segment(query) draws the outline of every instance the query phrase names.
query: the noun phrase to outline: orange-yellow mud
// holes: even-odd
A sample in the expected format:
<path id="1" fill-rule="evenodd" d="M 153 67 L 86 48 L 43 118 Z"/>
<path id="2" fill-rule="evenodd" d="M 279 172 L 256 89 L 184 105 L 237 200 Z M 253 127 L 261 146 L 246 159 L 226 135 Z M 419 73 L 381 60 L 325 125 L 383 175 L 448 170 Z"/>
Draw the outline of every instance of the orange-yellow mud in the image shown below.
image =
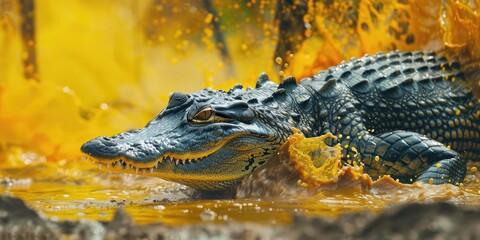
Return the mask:
<path id="1" fill-rule="evenodd" d="M 33 207 L 48 216 L 64 219 L 110 219 L 115 209 L 122 205 L 139 223 L 162 222 L 174 225 L 203 221 L 249 220 L 266 223 L 288 222 L 293 212 L 315 215 L 335 216 L 346 212 L 367 210 L 380 211 L 388 206 L 409 202 L 449 201 L 458 204 L 480 205 L 479 171 L 470 167 L 464 186 L 418 184 L 408 185 L 399 184 L 387 176 L 375 181 L 362 173 L 361 166 L 341 166 L 335 156 L 336 150 L 326 148 L 323 154 L 332 158 L 303 161 L 312 151 L 305 153 L 300 140 L 292 156 L 285 147 L 278 161 L 285 162 L 288 155 L 295 164 L 294 174 L 280 175 L 275 179 L 258 178 L 237 189 L 237 200 L 191 200 L 189 189 L 155 178 L 103 172 L 80 160 L 79 146 L 85 141 L 100 135 L 110 135 L 133 128 L 141 128 L 165 106 L 171 91 L 193 92 L 206 86 L 224 90 L 238 83 L 253 87 L 260 72 L 267 72 L 274 80 L 279 75 L 309 76 L 317 71 L 351 58 L 391 50 L 441 50 L 453 57 L 460 58 L 471 81 L 466 83 L 478 90 L 480 86 L 479 68 L 480 44 L 479 1 L 430 0 L 410 1 L 307 1 L 307 14 L 301 18 L 308 27 L 303 42 L 296 41 L 303 36 L 295 36 L 295 52 L 283 53 L 287 58 L 274 57 L 275 44 L 280 37 L 274 17 L 276 1 L 212 1 L 219 15 L 218 19 L 210 15 L 199 1 L 115 1 L 61 1 L 49 0 L 35 1 L 36 41 L 22 42 L 18 0 L 0 0 L 0 192 L 20 197 Z M 23 46 L 36 47 L 38 82 L 25 79 L 24 73 L 33 67 L 22 65 L 27 53 Z M 213 37 L 213 22 L 219 22 L 231 57 L 230 63 L 221 57 Z M 293 169 L 288 165 L 270 170 L 272 176 Z M 281 63 L 283 68 L 281 74 L 276 67 Z M 321 143 L 318 138 L 309 141 Z"/>
<path id="2" fill-rule="evenodd" d="M 325 139 L 335 137 L 330 134 L 314 138 L 304 138 L 302 134 L 296 132 L 281 149 L 278 156 L 262 169 L 245 178 L 237 189 L 237 197 L 258 197 L 272 199 L 279 198 L 292 200 L 305 203 L 312 207 L 331 209 L 323 214 L 336 215 L 344 212 L 370 210 L 379 211 L 390 205 L 411 202 L 451 201 L 457 203 L 479 204 L 480 188 L 479 190 L 478 174 L 473 167 L 469 170 L 466 183 L 460 186 L 448 185 L 442 185 L 438 186 L 420 183 L 408 184 L 402 184 L 387 175 L 375 180 L 363 172 L 363 168 L 354 162 L 350 165 L 346 165 L 340 162 L 340 146 L 329 147 L 323 143 Z"/>

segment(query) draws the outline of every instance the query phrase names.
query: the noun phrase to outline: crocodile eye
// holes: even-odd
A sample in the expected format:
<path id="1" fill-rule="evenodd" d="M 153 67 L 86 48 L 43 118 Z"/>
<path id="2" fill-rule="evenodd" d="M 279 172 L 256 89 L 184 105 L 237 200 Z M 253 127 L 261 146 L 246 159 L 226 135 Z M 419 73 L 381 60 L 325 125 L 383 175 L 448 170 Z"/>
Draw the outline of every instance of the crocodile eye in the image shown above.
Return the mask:
<path id="1" fill-rule="evenodd" d="M 196 113 L 193 117 L 193 121 L 196 122 L 209 122 L 213 120 L 214 118 L 214 111 L 212 108 L 208 107 L 208 108 L 203 109 Z"/>

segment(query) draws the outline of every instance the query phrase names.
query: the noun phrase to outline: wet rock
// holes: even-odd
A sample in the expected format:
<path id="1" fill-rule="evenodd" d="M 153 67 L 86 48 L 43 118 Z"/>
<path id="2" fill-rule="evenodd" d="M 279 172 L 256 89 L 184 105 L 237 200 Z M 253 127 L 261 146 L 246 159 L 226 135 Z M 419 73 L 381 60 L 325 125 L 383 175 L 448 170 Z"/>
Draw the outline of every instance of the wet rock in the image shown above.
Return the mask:
<path id="1" fill-rule="evenodd" d="M 384 212 L 368 224 L 358 235 L 367 239 L 374 237 L 386 239 L 395 236 L 396 239 L 480 239 L 480 207 L 458 206 L 446 203 L 434 203 L 432 204 L 410 204 Z"/>
<path id="2" fill-rule="evenodd" d="M 141 228 L 136 225 L 131 217 L 123 208 L 119 208 L 116 212 L 112 221 L 106 224 L 106 233 L 105 238 L 108 239 L 148 239 L 148 232 Z"/>
<path id="3" fill-rule="evenodd" d="M 68 236 L 72 239 L 86 239 L 97 240 L 104 239 L 105 231 L 105 229 L 103 225 L 99 222 L 91 220 L 81 220 L 75 223 L 72 228 L 70 234 L 67 234 L 66 229 L 62 228 L 59 229 L 59 233 L 60 231 L 64 236 Z M 54 223 L 57 224 L 62 225 L 62 222 L 58 222 Z"/>
<path id="4" fill-rule="evenodd" d="M 294 218 L 294 222 L 291 228 L 281 239 L 318 239 L 319 236 L 326 239 L 439 239 L 480 239 L 480 207 L 462 206 L 458 206 L 447 203 L 420 204 L 414 203 L 392 208 L 378 215 L 367 212 L 341 215 L 337 220 L 321 218 L 307 218 L 303 216 L 298 216 Z"/>
<path id="5" fill-rule="evenodd" d="M 26 206 L 24 202 L 20 199 L 5 195 L 0 195 L 0 239 L 59 239 L 59 235 L 55 232 L 56 225 L 50 223 L 41 218 L 36 211 Z"/>
<path id="6" fill-rule="evenodd" d="M 207 222 L 201 224 L 172 227 L 166 226 L 161 223 L 145 225 L 137 225 L 128 214 L 120 207 L 111 222 L 99 222 L 90 220 L 72 221 L 54 221 L 43 218 L 36 212 L 25 205 L 22 200 L 3 195 L 0 199 L 0 239 L 145 239 L 290 239 L 480 239 L 480 206 L 457 206 L 449 203 L 411 204 L 391 208 L 380 214 L 365 212 L 345 214 L 337 218 L 311 217 L 300 215 L 294 215 L 291 225 L 262 225 L 254 223 L 241 223 L 229 222 L 225 224 L 218 224 Z"/>

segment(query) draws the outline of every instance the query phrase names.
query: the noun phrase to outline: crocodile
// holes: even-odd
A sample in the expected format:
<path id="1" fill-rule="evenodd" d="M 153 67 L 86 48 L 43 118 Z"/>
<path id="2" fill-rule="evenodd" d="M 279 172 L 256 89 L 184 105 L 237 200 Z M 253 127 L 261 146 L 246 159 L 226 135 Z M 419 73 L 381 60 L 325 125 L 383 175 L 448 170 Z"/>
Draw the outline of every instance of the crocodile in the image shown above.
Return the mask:
<path id="1" fill-rule="evenodd" d="M 264 72 L 259 76 L 255 88 L 248 88 L 238 85 L 227 91 L 218 91 L 208 88 L 189 94 L 177 92 L 171 94 L 167 107 L 143 128 L 124 132 L 110 137 L 98 137 L 82 145 L 81 150 L 86 158 L 114 170 L 155 176 L 192 187 L 202 192 L 224 191 L 239 183 L 242 178 L 266 164 L 296 128 L 308 138 L 331 133 L 336 136 L 336 140 L 331 139 L 329 144 L 342 144 L 342 160 L 348 161 L 355 157 L 364 164 L 364 171 L 372 177 L 388 175 L 404 183 L 419 181 L 432 184 L 458 184 L 463 181 L 467 171 L 466 162 L 480 160 L 480 113 L 479 102 L 463 83 L 467 80 L 459 62 L 450 60 L 439 52 L 405 52 L 395 51 L 355 58 L 298 81 L 293 77 L 287 77 L 279 84 L 274 83 Z"/>

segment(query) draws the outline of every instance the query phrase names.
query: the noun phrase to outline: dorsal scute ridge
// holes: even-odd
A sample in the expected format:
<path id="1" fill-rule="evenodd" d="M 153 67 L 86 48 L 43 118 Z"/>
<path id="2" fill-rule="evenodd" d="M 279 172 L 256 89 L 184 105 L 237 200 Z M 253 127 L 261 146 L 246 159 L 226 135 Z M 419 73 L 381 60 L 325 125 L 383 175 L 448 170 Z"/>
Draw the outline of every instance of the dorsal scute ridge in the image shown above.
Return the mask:
<path id="1" fill-rule="evenodd" d="M 297 85 L 297 81 L 295 77 L 291 76 L 289 76 L 282 80 L 278 87 L 279 89 L 282 88 L 288 90 L 296 87 Z"/>
<path id="2" fill-rule="evenodd" d="M 243 86 L 244 85 L 239 84 L 235 84 L 227 93 L 227 94 L 231 94 L 235 92 L 242 92 L 244 91 Z"/>
<path id="3" fill-rule="evenodd" d="M 256 87 L 256 88 L 260 88 L 270 82 L 271 83 L 273 84 L 274 83 L 270 80 L 268 75 L 264 72 L 260 74 L 257 80 Z"/>
<path id="4" fill-rule="evenodd" d="M 320 88 L 319 93 L 321 94 L 325 92 L 336 85 L 337 81 L 335 78 L 332 78 L 330 79 Z"/>

